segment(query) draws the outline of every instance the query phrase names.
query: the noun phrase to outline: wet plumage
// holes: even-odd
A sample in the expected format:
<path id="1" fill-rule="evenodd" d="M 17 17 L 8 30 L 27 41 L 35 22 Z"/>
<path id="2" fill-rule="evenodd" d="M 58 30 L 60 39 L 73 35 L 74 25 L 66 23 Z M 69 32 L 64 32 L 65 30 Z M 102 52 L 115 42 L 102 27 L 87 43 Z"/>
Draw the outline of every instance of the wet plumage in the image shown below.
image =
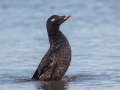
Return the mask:
<path id="1" fill-rule="evenodd" d="M 59 29 L 60 25 L 70 17 L 71 16 L 62 16 L 55 15 L 51 16 L 47 21 L 47 25 L 46 23 L 47 29 L 50 45 L 50 47 L 45 55 L 42 59 L 32 78 L 33 79 L 39 79 L 43 81 L 55 80 L 59 80 L 63 77 L 67 70 L 70 64 L 71 60 L 71 48 L 67 39 L 64 35 Z"/>

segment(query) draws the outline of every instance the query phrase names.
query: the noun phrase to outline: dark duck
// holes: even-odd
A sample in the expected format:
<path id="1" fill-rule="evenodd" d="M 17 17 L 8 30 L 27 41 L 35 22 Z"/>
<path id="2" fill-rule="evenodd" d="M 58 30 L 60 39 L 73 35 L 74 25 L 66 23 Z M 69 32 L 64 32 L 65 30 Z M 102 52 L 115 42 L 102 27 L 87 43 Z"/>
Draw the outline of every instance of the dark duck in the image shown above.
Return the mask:
<path id="1" fill-rule="evenodd" d="M 32 78 L 32 79 L 44 81 L 52 81 L 59 80 L 63 77 L 67 70 L 70 64 L 71 60 L 71 48 L 69 43 L 67 39 L 63 33 L 59 30 L 60 25 L 69 18 L 72 16 L 68 15 L 70 16 L 61 16 L 55 15 L 51 16 L 47 21 L 47 25 L 46 23 L 48 35 L 49 39 L 50 47 L 49 49 L 42 59 L 35 72 Z"/>

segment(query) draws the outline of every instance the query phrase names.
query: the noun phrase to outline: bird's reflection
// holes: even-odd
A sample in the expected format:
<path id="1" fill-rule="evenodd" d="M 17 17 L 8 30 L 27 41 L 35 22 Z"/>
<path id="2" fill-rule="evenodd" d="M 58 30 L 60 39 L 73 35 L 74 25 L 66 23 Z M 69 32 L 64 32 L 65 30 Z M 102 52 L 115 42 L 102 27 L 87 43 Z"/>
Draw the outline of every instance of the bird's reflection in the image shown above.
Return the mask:
<path id="1" fill-rule="evenodd" d="M 68 88 L 67 84 L 68 83 L 62 80 L 59 81 L 54 81 L 44 82 L 40 82 L 38 86 L 37 84 L 37 88 L 39 89 L 48 90 L 66 90 Z"/>
<path id="2" fill-rule="evenodd" d="M 69 87 L 69 83 L 72 82 L 77 82 L 77 81 L 81 82 L 94 79 L 98 77 L 99 76 L 91 75 L 78 74 L 78 75 L 69 76 L 65 76 L 61 79 L 63 80 L 57 81 L 43 81 L 45 82 L 40 81 L 36 86 L 37 89 L 48 90 L 67 90 Z"/>

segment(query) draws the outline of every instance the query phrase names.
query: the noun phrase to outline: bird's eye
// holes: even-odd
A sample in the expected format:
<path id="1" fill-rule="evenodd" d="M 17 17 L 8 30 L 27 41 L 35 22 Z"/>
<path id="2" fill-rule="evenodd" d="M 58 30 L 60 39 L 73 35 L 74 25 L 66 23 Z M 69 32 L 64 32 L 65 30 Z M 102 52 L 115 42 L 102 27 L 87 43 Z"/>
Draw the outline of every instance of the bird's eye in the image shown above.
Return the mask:
<path id="1" fill-rule="evenodd" d="M 55 18 L 52 18 L 51 21 L 55 21 Z"/>

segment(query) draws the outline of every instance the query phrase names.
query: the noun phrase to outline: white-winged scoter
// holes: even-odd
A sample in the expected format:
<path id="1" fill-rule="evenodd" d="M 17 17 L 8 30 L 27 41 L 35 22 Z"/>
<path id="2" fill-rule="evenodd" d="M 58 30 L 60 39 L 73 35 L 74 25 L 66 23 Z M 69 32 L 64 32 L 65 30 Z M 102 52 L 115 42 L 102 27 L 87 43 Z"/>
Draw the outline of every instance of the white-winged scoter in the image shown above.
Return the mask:
<path id="1" fill-rule="evenodd" d="M 59 80 L 63 77 L 67 70 L 70 64 L 71 60 L 71 48 L 69 43 L 67 39 L 64 35 L 59 29 L 60 25 L 69 18 L 72 16 L 68 15 L 70 16 L 62 16 L 54 15 L 52 16 L 48 19 L 46 24 L 49 40 L 50 44 L 50 48 L 49 49 L 42 59 L 35 72 L 32 78 L 33 79 L 38 80 L 38 79 L 42 81 L 52 81 Z"/>

